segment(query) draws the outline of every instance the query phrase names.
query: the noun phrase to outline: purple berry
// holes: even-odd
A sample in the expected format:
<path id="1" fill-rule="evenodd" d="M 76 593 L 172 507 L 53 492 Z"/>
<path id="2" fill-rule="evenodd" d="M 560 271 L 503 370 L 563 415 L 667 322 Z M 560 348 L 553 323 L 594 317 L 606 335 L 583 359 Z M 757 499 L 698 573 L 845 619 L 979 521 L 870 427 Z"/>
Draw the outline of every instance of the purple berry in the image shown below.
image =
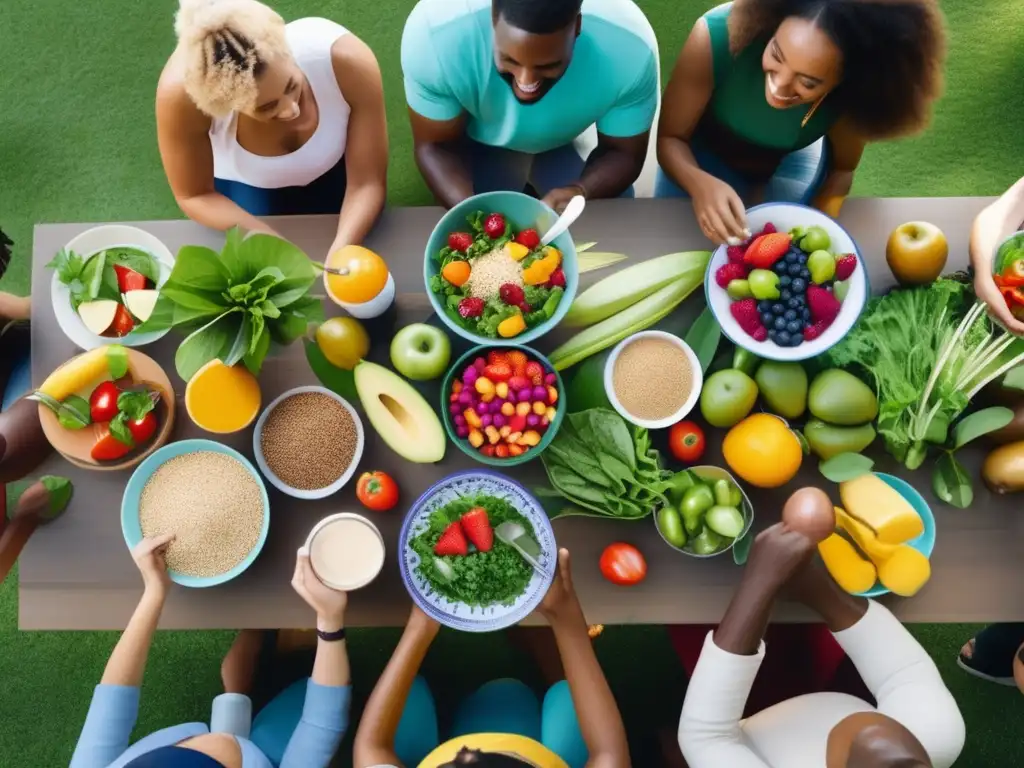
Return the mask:
<path id="1" fill-rule="evenodd" d="M 464 416 L 460 413 L 453 416 L 453 420 L 455 425 L 458 427 L 466 426 L 466 421 Z"/>
<path id="2" fill-rule="evenodd" d="M 481 415 L 481 424 L 483 427 L 492 426 L 493 416 L 489 413 L 485 413 Z"/>
<path id="3" fill-rule="evenodd" d="M 469 367 L 462 374 L 461 378 L 465 386 L 473 386 L 473 385 L 478 377 L 478 374 L 475 368 Z"/>
<path id="4" fill-rule="evenodd" d="M 460 414 L 463 409 L 461 405 L 458 402 L 450 404 L 449 409 L 450 413 L 454 416 Z"/>
<path id="5" fill-rule="evenodd" d="M 532 394 L 532 388 L 523 388 L 518 391 L 517 396 L 519 402 L 529 402 L 531 398 Z"/>
<path id="6" fill-rule="evenodd" d="M 482 415 L 488 413 L 490 409 L 490 404 L 483 402 L 481 402 L 475 406 L 477 412 Z"/>
<path id="7" fill-rule="evenodd" d="M 456 428 L 456 433 L 458 437 L 463 438 L 467 438 L 469 434 L 468 426 L 461 426 Z"/>
<path id="8" fill-rule="evenodd" d="M 465 406 L 471 406 L 473 401 L 472 393 L 464 389 L 459 395 L 459 403 Z"/>
<path id="9" fill-rule="evenodd" d="M 547 390 L 542 386 L 538 385 L 533 388 L 532 393 L 532 397 L 534 401 L 546 403 L 547 401 Z"/>
<path id="10" fill-rule="evenodd" d="M 545 377 L 544 381 L 546 385 L 555 386 L 557 382 L 557 375 L 554 373 L 548 373 Z"/>
<path id="11" fill-rule="evenodd" d="M 515 404 L 517 401 L 516 391 L 510 389 L 508 393 L 508 397 L 507 398 L 508 402 Z"/>
<path id="12" fill-rule="evenodd" d="M 473 365 L 478 372 L 482 372 L 486 366 L 486 362 L 484 358 L 479 357 L 474 360 Z"/>
<path id="13" fill-rule="evenodd" d="M 526 422 L 528 426 L 532 427 L 536 427 L 539 425 L 541 417 L 534 413 L 530 413 L 526 418 Z"/>
<path id="14" fill-rule="evenodd" d="M 491 425 L 499 429 L 506 425 L 506 419 L 504 415 L 500 413 L 495 413 L 492 417 Z"/>
<path id="15" fill-rule="evenodd" d="M 500 412 L 501 408 L 506 403 L 506 399 L 501 398 L 492 401 L 492 406 L 495 412 Z"/>

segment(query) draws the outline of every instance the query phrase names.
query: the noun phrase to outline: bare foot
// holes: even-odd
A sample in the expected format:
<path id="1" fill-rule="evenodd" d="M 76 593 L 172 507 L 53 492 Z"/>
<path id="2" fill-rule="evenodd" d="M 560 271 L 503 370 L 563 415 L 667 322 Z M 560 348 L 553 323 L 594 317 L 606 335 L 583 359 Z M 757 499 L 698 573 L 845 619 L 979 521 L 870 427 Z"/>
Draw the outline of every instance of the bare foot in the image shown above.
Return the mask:
<path id="1" fill-rule="evenodd" d="M 971 638 L 962 648 L 959 654 L 968 660 L 973 658 L 975 647 L 975 638 Z"/>
<path id="2" fill-rule="evenodd" d="M 264 635 L 264 630 L 245 629 L 239 632 L 230 648 L 222 661 L 221 674 L 225 693 L 238 693 L 248 695 L 252 690 L 257 664 L 262 647 Z"/>

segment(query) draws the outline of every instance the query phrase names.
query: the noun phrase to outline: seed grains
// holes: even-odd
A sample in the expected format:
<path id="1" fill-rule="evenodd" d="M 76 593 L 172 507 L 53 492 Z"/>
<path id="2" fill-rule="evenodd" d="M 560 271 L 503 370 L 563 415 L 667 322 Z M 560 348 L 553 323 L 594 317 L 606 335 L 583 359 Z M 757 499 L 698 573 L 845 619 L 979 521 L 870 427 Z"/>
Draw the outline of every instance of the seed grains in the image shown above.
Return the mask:
<path id="1" fill-rule="evenodd" d="M 509 255 L 507 245 L 492 250 L 472 261 L 470 277 L 466 285 L 470 296 L 487 299 L 497 296 L 502 285 L 511 284 L 523 287 L 522 269 L 521 264 L 515 260 Z"/>
<path id="2" fill-rule="evenodd" d="M 272 473 L 285 484 L 298 490 L 317 490 L 329 486 L 340 478 L 352 464 L 358 440 L 358 430 L 350 411 L 332 397 L 319 392 L 303 392 L 291 396 L 280 402 L 268 415 L 263 427 L 260 445 L 267 465 Z"/>
<path id="3" fill-rule="evenodd" d="M 177 536 L 167 549 L 166 560 L 169 568 L 187 575 L 205 577 L 223 574 L 241 563 L 258 544 L 263 525 L 263 499 L 259 483 L 245 466 L 231 456 L 209 451 L 200 451 L 175 457 L 158 468 L 143 488 L 140 501 L 140 524 L 144 538 L 171 533 Z"/>
<path id="4" fill-rule="evenodd" d="M 629 413 L 642 420 L 657 421 L 670 417 L 683 407 L 693 388 L 693 372 L 687 355 L 679 346 L 663 338 L 643 337 L 626 345 L 615 361 L 612 378 L 614 391 L 622 407 Z"/>

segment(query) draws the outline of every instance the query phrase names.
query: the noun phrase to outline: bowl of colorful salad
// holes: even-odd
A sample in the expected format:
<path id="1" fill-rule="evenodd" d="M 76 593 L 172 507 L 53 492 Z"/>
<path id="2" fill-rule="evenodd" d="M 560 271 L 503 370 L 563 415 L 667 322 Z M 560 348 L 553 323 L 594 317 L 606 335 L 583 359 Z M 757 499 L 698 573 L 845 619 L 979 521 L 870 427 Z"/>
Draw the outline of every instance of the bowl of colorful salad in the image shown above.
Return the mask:
<path id="1" fill-rule="evenodd" d="M 1000 244 L 993 259 L 993 274 L 994 280 L 1007 305 L 1014 317 L 1020 320 L 1024 319 L 1024 233 L 1016 232 Z"/>
<path id="2" fill-rule="evenodd" d="M 753 234 L 744 244 L 719 246 L 711 258 L 705 283 L 706 298 L 725 335 L 737 345 L 762 358 L 783 361 L 805 360 L 822 354 L 844 338 L 857 321 L 871 293 L 864 259 L 855 241 L 835 220 L 808 206 L 789 203 L 766 203 L 747 210 L 748 227 Z"/>
<path id="3" fill-rule="evenodd" d="M 488 632 L 507 628 L 526 618 L 539 604 L 553 581 L 557 562 L 557 549 L 551 523 L 539 502 L 522 485 L 501 474 L 486 470 L 471 470 L 453 474 L 432 486 L 414 503 L 405 518 L 399 538 L 399 558 L 401 577 L 414 602 L 427 614 L 445 626 L 469 632 Z M 515 534 L 505 543 L 505 529 Z M 533 560 L 537 568 L 530 564 L 520 550 Z"/>
<path id="4" fill-rule="evenodd" d="M 425 250 L 425 284 L 433 309 L 451 330 L 478 345 L 503 340 L 524 344 L 543 336 L 564 317 L 578 290 L 578 273 L 575 246 L 570 233 L 561 234 L 549 247 L 540 245 L 540 237 L 557 219 L 555 212 L 539 200 L 517 192 L 491 192 L 471 197 L 448 211 L 432 232 Z"/>
<path id="5" fill-rule="evenodd" d="M 139 347 L 156 341 L 167 333 L 167 329 L 147 333 L 144 324 L 153 313 L 160 290 L 174 266 L 174 256 L 161 241 L 146 231 L 126 225 L 104 225 L 90 229 L 71 240 L 47 265 L 54 273 L 51 285 L 51 299 L 58 324 L 67 337 L 81 349 L 88 350 L 114 342 L 131 347 Z"/>

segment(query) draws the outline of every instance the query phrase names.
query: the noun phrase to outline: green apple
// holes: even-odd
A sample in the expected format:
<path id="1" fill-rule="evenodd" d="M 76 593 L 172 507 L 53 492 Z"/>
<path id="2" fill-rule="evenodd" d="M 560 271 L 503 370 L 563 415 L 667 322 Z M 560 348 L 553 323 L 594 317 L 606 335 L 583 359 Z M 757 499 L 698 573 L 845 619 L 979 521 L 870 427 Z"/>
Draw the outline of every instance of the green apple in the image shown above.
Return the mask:
<path id="1" fill-rule="evenodd" d="M 702 415 L 710 425 L 721 428 L 734 426 L 747 416 L 755 404 L 758 394 L 758 387 L 753 379 L 741 371 L 734 369 L 725 369 L 712 374 L 705 382 L 701 393 L 700 406 Z"/>
<path id="2" fill-rule="evenodd" d="M 812 281 L 816 284 L 822 284 L 829 281 L 835 276 L 836 268 L 836 263 L 835 258 L 828 250 L 815 250 L 808 256 L 807 267 L 810 272 Z"/>
<path id="3" fill-rule="evenodd" d="M 753 296 L 748 280 L 744 279 L 734 279 L 729 282 L 726 289 L 729 297 L 734 300 L 739 300 Z"/>
<path id="4" fill-rule="evenodd" d="M 800 245 L 801 249 L 808 253 L 820 250 L 825 250 L 829 248 L 831 243 L 829 235 L 825 229 L 818 225 L 814 225 L 807 228 L 806 232 L 800 241 Z"/>
<path id="5" fill-rule="evenodd" d="M 451 348 L 449 339 L 445 332 L 437 327 L 422 323 L 407 325 L 395 335 L 390 346 L 390 355 L 393 366 L 404 376 L 411 380 L 422 381 L 436 379 L 444 373 L 450 360 Z"/>
<path id="6" fill-rule="evenodd" d="M 754 298 L 758 300 L 765 300 L 776 299 L 780 297 L 779 282 L 779 275 L 770 270 L 758 269 L 754 269 L 748 276 L 748 284 Z"/>

